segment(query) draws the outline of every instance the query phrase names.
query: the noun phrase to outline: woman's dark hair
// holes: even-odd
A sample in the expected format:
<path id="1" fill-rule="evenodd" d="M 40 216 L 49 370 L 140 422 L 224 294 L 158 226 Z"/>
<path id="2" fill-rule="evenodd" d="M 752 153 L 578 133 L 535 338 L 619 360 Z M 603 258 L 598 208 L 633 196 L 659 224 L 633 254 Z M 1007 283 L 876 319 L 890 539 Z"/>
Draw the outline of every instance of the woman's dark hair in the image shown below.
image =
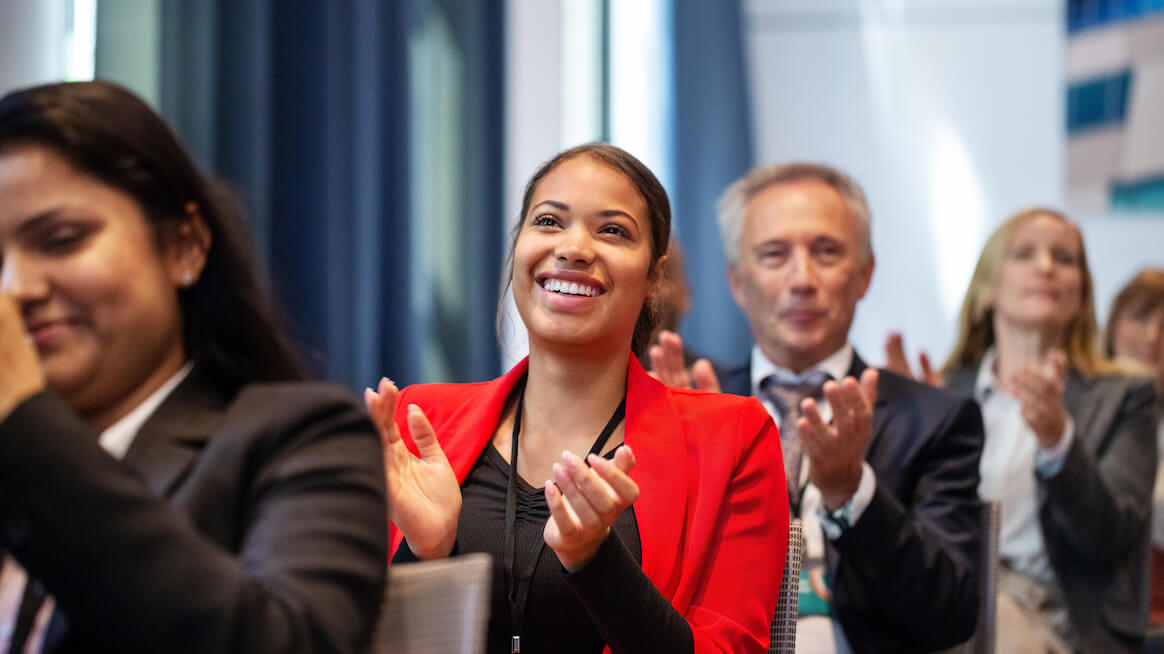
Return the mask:
<path id="1" fill-rule="evenodd" d="M 652 239 L 650 269 L 666 254 L 670 238 L 671 224 L 671 212 L 669 200 L 665 190 L 653 173 L 638 159 L 621 148 L 605 143 L 592 143 L 578 146 L 561 152 L 538 168 L 525 187 L 518 221 L 512 230 L 501 294 L 502 300 L 512 280 L 514 260 L 514 249 L 531 204 L 532 198 L 539 184 L 547 175 L 564 162 L 582 156 L 587 156 L 616 170 L 629 180 L 643 199 L 647 209 Z M 644 303 L 637 320 L 632 340 L 632 352 L 640 357 L 649 343 L 657 318 L 655 309 L 649 300 Z M 498 329 L 500 333 L 502 309 L 499 302 Z"/>
<path id="2" fill-rule="evenodd" d="M 164 121 L 140 99 L 115 84 L 97 81 L 43 85 L 13 92 L 0 99 L 0 151 L 22 145 L 42 145 L 61 155 L 77 170 L 129 195 L 138 203 L 159 244 L 194 213 L 201 217 L 212 238 L 202 276 L 190 287 L 179 292 L 186 352 L 203 376 L 230 393 L 247 382 L 302 379 L 304 372 L 292 343 L 280 329 L 258 273 L 243 213 L 231 192 L 204 177 Z"/>

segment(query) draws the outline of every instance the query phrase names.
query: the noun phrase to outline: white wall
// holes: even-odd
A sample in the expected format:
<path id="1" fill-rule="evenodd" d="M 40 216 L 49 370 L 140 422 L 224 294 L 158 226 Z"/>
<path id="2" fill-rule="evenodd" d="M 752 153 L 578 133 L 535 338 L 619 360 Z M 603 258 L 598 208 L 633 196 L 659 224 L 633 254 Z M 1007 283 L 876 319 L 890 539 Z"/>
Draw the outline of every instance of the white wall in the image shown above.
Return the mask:
<path id="1" fill-rule="evenodd" d="M 1058 0 L 744 0 L 758 161 L 812 160 L 832 164 L 852 174 L 864 186 L 873 210 L 873 236 L 877 265 L 871 290 L 858 309 L 852 340 L 871 363 L 883 362 L 882 344 L 888 330 L 905 330 L 908 350 L 925 349 L 942 359 L 948 352 L 960 302 L 982 244 L 995 226 L 1018 209 L 1037 204 L 1061 207 L 1064 199 L 1064 1 Z M 1103 313 L 1120 286 L 1143 264 L 1164 265 L 1164 219 L 1076 215 L 1083 228 Z"/>
<path id="2" fill-rule="evenodd" d="M 506 24 L 506 196 L 505 247 L 509 246 L 509 231 L 518 217 L 523 186 L 539 165 L 564 149 L 603 138 L 604 57 L 602 53 L 604 20 L 610 21 L 610 60 L 621 62 L 610 70 L 610 116 L 606 138 L 641 158 L 666 184 L 670 177 L 670 127 L 668 105 L 671 95 L 669 76 L 660 71 L 669 71 L 669 0 L 612 0 L 607 6 L 610 16 L 604 16 L 603 0 L 508 0 Z M 502 366 L 505 371 L 528 351 L 527 336 L 511 298 L 507 296 L 502 328 Z"/>
<path id="3" fill-rule="evenodd" d="M 62 79 L 68 69 L 64 37 L 66 20 L 64 0 L 0 0 L 0 95 L 21 87 Z"/>
<path id="4" fill-rule="evenodd" d="M 559 149 L 562 130 L 560 86 L 561 53 L 554 45 L 560 42 L 561 9 L 559 0 L 509 0 L 507 4 L 506 31 L 505 107 L 506 115 L 505 227 L 501 236 L 507 249 L 509 245 L 509 232 L 520 210 L 521 195 L 524 183 L 540 164 L 553 156 Z M 528 347 L 527 336 L 513 303 L 511 294 L 507 294 L 505 315 L 502 320 L 502 367 L 505 371 L 526 354 Z"/>

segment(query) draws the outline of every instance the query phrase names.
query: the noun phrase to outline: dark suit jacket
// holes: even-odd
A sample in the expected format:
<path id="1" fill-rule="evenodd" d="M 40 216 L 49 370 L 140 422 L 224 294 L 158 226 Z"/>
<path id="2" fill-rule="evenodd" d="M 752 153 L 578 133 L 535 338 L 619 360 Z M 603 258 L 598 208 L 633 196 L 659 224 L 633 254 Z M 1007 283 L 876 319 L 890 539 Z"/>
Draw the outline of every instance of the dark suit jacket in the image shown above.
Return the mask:
<path id="1" fill-rule="evenodd" d="M 1151 380 L 1112 374 L 1086 378 L 1073 369 L 1069 374 L 1065 391 L 1065 404 L 1075 423 L 1075 436 L 1059 474 L 1038 482 L 1039 519 L 1046 550 L 1069 612 L 1076 648 L 1083 652 L 1142 652 L 1147 615 L 1149 527 L 1156 465 L 1156 440 L 1155 393 Z M 968 369 L 952 373 L 946 381 L 950 390 L 972 396 L 978 369 Z"/>
<path id="2" fill-rule="evenodd" d="M 769 623 L 776 607 L 788 533 L 788 509 L 779 444 L 773 422 L 758 401 L 669 388 L 646 374 L 633 356 L 628 364 L 625 442 L 635 453 L 636 464 L 630 474 L 641 490 L 633 510 L 640 533 L 643 571 L 691 627 L 696 652 L 766 652 L 769 640 Z M 396 421 L 408 445 L 414 448 L 405 417 L 409 402 L 424 409 L 459 480 L 463 482 L 492 438 L 512 389 L 526 370 L 527 361 L 522 361 L 503 377 L 479 384 L 428 384 L 406 387 L 398 399 Z M 401 543 L 401 533 L 393 527 L 393 548 Z"/>
<path id="3" fill-rule="evenodd" d="M 45 392 L 24 402 L 0 426 L 0 535 L 7 550 L 56 597 L 57 607 L 48 637 L 51 652 L 359 652 L 364 647 L 379 608 L 386 569 L 387 534 L 382 457 L 377 432 L 361 407 L 346 392 L 320 383 L 250 384 L 231 399 L 197 378 L 195 370 L 142 426 L 123 462 L 102 451 L 95 435 L 59 398 Z"/>
<path id="4" fill-rule="evenodd" d="M 835 612 L 854 652 L 915 652 L 945 649 L 966 640 L 974 632 L 978 603 L 977 565 L 981 532 L 980 509 L 977 492 L 983 435 L 982 417 L 976 404 L 885 370 L 880 372 L 873 418 L 873 435 L 865 457 L 876 475 L 876 492 L 861 518 L 835 542 L 826 540 Z M 720 379 L 724 392 L 751 394 L 750 365 L 725 373 Z M 855 353 L 850 375 L 858 377 L 867 367 Z"/>

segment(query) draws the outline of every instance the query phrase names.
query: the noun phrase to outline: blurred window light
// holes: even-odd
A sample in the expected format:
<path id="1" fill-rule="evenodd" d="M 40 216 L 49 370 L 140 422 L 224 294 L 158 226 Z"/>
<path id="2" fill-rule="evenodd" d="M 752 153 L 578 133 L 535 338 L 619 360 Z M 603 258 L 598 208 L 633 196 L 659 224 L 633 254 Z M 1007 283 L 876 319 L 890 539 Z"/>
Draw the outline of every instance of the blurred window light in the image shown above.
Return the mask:
<path id="1" fill-rule="evenodd" d="M 651 169 L 667 189 L 673 190 L 673 145 L 674 105 L 672 41 L 673 0 L 609 0 L 609 40 L 608 61 L 609 89 L 608 108 L 610 141 L 632 153 Z"/>
<path id="2" fill-rule="evenodd" d="M 66 15 L 68 22 L 65 37 L 65 46 L 67 66 L 66 77 L 69 81 L 93 80 L 95 67 L 96 28 L 97 16 L 97 0 L 68 0 Z"/>
<path id="3" fill-rule="evenodd" d="M 604 118 L 606 77 L 605 70 L 605 36 L 606 0 L 561 0 L 561 58 L 560 69 L 561 117 L 561 146 L 565 148 L 588 142 L 602 140 L 608 134 Z"/>
<path id="4" fill-rule="evenodd" d="M 930 162 L 931 175 L 930 216 L 937 251 L 938 279 L 940 288 L 943 317 L 949 319 L 956 317 L 978 253 L 968 245 L 978 242 L 985 225 L 985 197 L 981 181 L 961 136 L 951 124 L 939 124 L 932 128 Z"/>

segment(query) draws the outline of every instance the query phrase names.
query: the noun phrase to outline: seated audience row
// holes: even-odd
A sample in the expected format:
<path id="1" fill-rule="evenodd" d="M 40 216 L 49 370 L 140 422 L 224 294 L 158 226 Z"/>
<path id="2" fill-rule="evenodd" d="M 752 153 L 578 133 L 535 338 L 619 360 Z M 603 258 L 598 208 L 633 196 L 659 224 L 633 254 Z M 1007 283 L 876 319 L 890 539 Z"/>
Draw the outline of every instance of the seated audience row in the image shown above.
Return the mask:
<path id="1" fill-rule="evenodd" d="M 529 336 L 529 356 L 501 378 L 477 384 L 425 384 L 399 390 L 388 378 L 364 395 L 370 416 L 343 390 L 308 381 L 264 294 L 239 212 L 226 193 L 200 173 L 161 119 L 125 89 L 98 82 L 35 87 L 0 98 L 0 637 L 10 651 L 361 652 L 381 605 L 387 564 L 487 551 L 495 561 L 487 643 L 489 652 L 764 652 L 777 602 L 791 518 L 803 520 L 806 547 L 799 588 L 798 652 L 917 652 L 951 648 L 974 634 L 980 598 L 981 500 L 1002 506 L 998 647 L 1003 651 L 1137 651 L 1144 644 L 1150 499 L 1156 467 L 1157 398 L 1151 380 L 1121 373 L 1100 348 L 1092 282 L 1080 231 L 1060 213 L 1040 208 L 1017 214 L 988 239 L 966 295 L 954 351 L 939 372 L 923 359 L 921 382 L 912 376 L 899 336 L 889 339 L 887 369 L 870 368 L 848 341 L 853 317 L 874 273 L 870 209 L 858 183 L 828 166 L 798 163 L 757 167 L 725 191 L 718 215 L 731 292 L 752 325 L 751 359 L 736 369 L 685 358 L 680 337 L 659 329 L 659 305 L 683 305 L 666 284 L 672 213 L 662 185 L 642 163 L 617 147 L 597 143 L 564 151 L 540 167 L 527 184 L 511 244 L 507 284 Z M 1115 302 L 1106 353 L 1132 355 L 1160 371 L 1164 281 L 1148 272 Z"/>
<path id="2" fill-rule="evenodd" d="M 858 376 L 864 366 L 846 339 L 853 312 L 872 275 L 868 208 L 857 184 L 836 170 L 809 164 L 758 167 L 726 192 L 720 206 L 721 231 L 732 294 L 749 319 L 756 342 L 749 365 L 708 378 L 684 367 L 678 336 L 665 333 L 651 353 L 654 373 L 669 383 L 760 397 L 780 423 L 791 505 L 805 522 L 809 548 L 801 599 L 798 651 L 920 651 L 949 646 L 968 636 L 975 616 L 978 523 L 974 509 L 977 498 L 1001 503 L 1001 573 L 997 639 L 1000 651 L 1137 651 L 1144 645 L 1149 499 L 1155 472 L 1155 393 L 1149 380 L 1120 374 L 1100 350 L 1092 284 L 1079 229 L 1053 210 L 1034 209 L 1019 214 L 999 227 L 986 244 L 965 298 L 954 354 L 939 373 L 922 357 L 922 379 L 947 389 L 927 391 L 913 381 L 898 335 L 889 340 L 890 364 L 876 383 Z M 886 523 L 870 489 L 895 490 L 902 507 L 936 506 L 929 514 L 948 521 L 944 531 L 915 508 L 908 509 L 933 570 L 909 562 L 903 522 Z M 874 643 L 850 604 L 869 599 L 899 640 Z M 866 523 L 895 543 L 891 556 L 871 562 L 879 547 L 866 542 L 852 549 Z M 919 570 L 926 579 L 882 600 L 875 593 L 890 585 L 878 577 L 892 569 L 897 580 Z M 865 412 L 851 413 L 846 388 L 872 409 L 873 436 L 870 440 Z M 955 397 L 978 404 L 959 421 L 941 414 L 959 406 Z M 847 453 L 859 462 L 836 474 Z M 893 460 L 906 462 L 896 478 L 890 466 Z M 854 572 L 845 563 L 856 556 L 862 563 Z M 905 607 L 905 600 L 923 599 L 924 606 Z M 961 457 L 958 436 L 943 431 L 963 429 Z M 912 411 L 901 399 L 918 398 Z"/>
<path id="3" fill-rule="evenodd" d="M 35 87 L 0 99 L 0 496 L 3 573 L 0 577 L 0 624 L 8 651 L 363 652 L 383 595 L 390 546 L 399 561 L 483 550 L 494 555 L 496 569 L 490 651 L 765 651 L 783 567 L 789 524 L 778 436 L 767 411 L 755 400 L 674 391 L 647 375 L 637 361 L 653 329 L 652 297 L 658 292 L 670 230 L 670 207 L 661 185 L 639 161 L 611 145 L 586 146 L 563 153 L 542 167 L 528 185 L 510 262 L 513 292 L 531 337 L 531 355 L 506 376 L 487 384 L 418 386 L 399 392 L 387 380 L 366 398 L 383 434 L 346 392 L 307 381 L 260 288 L 240 215 L 226 193 L 201 175 L 163 122 L 139 100 L 115 85 L 99 82 Z"/>

